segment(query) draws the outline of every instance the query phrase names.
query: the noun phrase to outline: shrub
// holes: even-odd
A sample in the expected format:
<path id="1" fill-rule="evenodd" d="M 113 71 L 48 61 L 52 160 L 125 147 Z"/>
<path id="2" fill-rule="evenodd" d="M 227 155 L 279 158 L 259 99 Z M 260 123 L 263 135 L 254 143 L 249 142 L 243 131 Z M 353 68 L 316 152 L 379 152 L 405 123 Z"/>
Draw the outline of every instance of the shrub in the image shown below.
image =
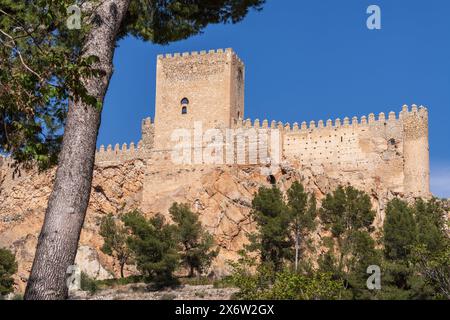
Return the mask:
<path id="1" fill-rule="evenodd" d="M 80 286 L 81 284 L 81 290 L 86 291 L 87 291 L 91 294 L 93 294 L 98 291 L 99 287 L 97 281 L 93 279 L 87 274 L 84 272 L 82 272 L 81 275 L 81 281 Z"/>
<path id="2" fill-rule="evenodd" d="M 14 255 L 10 250 L 0 248 L 0 296 L 6 295 L 12 292 L 13 290 L 14 281 L 12 277 L 17 270 L 17 263 Z"/>

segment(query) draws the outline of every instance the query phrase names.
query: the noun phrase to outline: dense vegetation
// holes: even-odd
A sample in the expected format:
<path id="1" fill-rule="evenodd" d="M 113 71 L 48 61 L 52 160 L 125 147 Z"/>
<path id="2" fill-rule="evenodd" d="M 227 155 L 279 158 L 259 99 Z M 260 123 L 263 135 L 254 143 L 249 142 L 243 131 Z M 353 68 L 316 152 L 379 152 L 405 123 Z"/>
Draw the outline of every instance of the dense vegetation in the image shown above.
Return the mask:
<path id="1" fill-rule="evenodd" d="M 210 265 L 213 259 L 217 255 L 217 251 L 212 249 L 214 242 L 212 237 L 202 226 L 198 219 L 198 215 L 192 212 L 186 204 L 174 203 L 169 211 L 173 224 L 167 223 L 161 214 L 148 219 L 141 213 L 137 211 L 130 212 L 121 216 L 117 222 L 111 214 L 102 219 L 100 233 L 104 238 L 103 252 L 115 257 L 119 261 L 122 278 L 125 264 L 132 261 L 140 272 L 144 280 L 162 286 L 178 283 L 173 273 L 177 270 L 187 270 L 189 277 L 202 274 Z"/>
<path id="2" fill-rule="evenodd" d="M 251 244 L 242 251 L 240 261 L 231 263 L 234 272 L 226 281 L 241 289 L 235 297 L 241 299 L 450 299 L 450 240 L 444 211 L 441 202 L 436 199 L 426 201 L 418 199 L 412 205 L 395 198 L 388 203 L 382 230 L 376 232 L 373 227 L 375 215 L 368 195 L 352 187 L 340 187 L 326 196 L 318 210 L 313 195 L 307 194 L 299 183 L 294 183 L 285 195 L 276 187 L 259 189 L 252 203 L 252 214 L 259 230 L 251 238 Z M 381 271 L 381 288 L 369 290 L 367 284 L 369 276 L 368 266 L 379 266 Z M 311 245 L 319 221 L 329 236 L 318 239 Z"/>
<path id="3" fill-rule="evenodd" d="M 240 299 L 450 299 L 450 242 L 446 217 L 441 201 L 434 199 L 427 201 L 420 199 L 411 204 L 395 198 L 387 204 L 384 222 L 379 231 L 374 228 L 375 213 L 368 195 L 350 186 L 340 187 L 326 195 L 319 206 L 314 195 L 307 192 L 300 183 L 294 182 L 284 195 L 276 186 L 260 188 L 253 199 L 251 215 L 257 226 L 255 233 L 250 235 L 250 242 L 240 253 L 240 260 L 230 263 L 233 271 L 221 284 L 234 286 L 240 289 L 235 298 Z M 143 279 L 161 285 L 177 283 L 174 272 L 180 269 L 190 277 L 204 273 L 218 253 L 213 247 L 214 243 L 211 235 L 203 229 L 196 214 L 191 211 L 187 205 L 174 203 L 169 212 L 173 223 L 169 224 L 159 214 L 148 220 L 139 212 L 131 212 L 123 215 L 118 222 L 110 215 L 104 218 L 101 225 L 101 234 L 105 237 L 104 252 L 114 256 L 120 263 L 122 276 L 124 263 L 135 263 Z M 368 288 L 369 266 L 380 267 L 381 288 Z"/>

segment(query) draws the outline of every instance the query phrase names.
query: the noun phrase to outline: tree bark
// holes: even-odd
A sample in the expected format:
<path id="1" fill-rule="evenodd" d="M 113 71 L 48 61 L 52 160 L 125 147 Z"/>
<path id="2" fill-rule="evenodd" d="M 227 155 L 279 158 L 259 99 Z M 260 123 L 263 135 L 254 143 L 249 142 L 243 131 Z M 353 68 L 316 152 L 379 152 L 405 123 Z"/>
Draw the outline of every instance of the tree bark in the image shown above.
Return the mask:
<path id="1" fill-rule="evenodd" d="M 298 267 L 299 251 L 300 244 L 299 243 L 299 233 L 297 229 L 295 239 L 295 269 L 296 273 L 298 271 Z"/>
<path id="2" fill-rule="evenodd" d="M 63 142 L 54 184 L 45 215 L 44 223 L 39 238 L 35 256 L 24 299 L 54 300 L 67 298 L 68 290 L 66 283 L 66 271 L 70 265 L 74 264 L 80 234 L 84 221 L 90 195 L 95 156 L 96 142 L 101 116 L 101 110 L 79 101 L 70 104 L 64 133 Z M 115 46 L 116 36 L 122 21 L 128 9 L 130 0 L 103 0 L 100 6 L 96 8 L 92 25 L 83 48 L 82 56 L 87 57 L 93 55 L 98 57 L 99 61 L 94 67 L 103 70 L 104 74 L 96 78 L 84 79 L 83 82 L 89 94 L 103 102 L 113 70 L 112 62 Z"/>
<path id="3" fill-rule="evenodd" d="M 121 278 L 124 278 L 124 268 L 125 262 L 121 262 L 120 265 L 120 272 Z"/>

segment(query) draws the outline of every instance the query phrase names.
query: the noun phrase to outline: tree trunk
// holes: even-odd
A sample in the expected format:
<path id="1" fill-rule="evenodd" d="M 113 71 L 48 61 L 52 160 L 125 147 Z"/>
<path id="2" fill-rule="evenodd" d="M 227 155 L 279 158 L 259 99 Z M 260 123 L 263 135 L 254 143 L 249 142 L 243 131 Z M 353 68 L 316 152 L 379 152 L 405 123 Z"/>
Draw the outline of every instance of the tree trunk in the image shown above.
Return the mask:
<path id="1" fill-rule="evenodd" d="M 124 268 L 125 262 L 121 262 L 120 265 L 120 272 L 121 278 L 124 278 Z"/>
<path id="2" fill-rule="evenodd" d="M 66 283 L 66 271 L 70 265 L 74 265 L 80 234 L 85 217 L 90 195 L 98 130 L 100 124 L 101 110 L 79 101 L 70 104 L 64 134 L 62 148 L 53 188 L 45 215 L 44 223 L 39 238 L 35 256 L 24 299 L 40 299 L 50 300 L 67 298 L 68 290 Z M 130 0 L 104 0 L 95 11 L 92 27 L 87 36 L 82 56 L 87 57 L 95 54 L 99 59 L 99 63 L 93 67 L 103 70 L 104 74 L 97 78 L 84 79 L 83 83 L 89 93 L 102 103 L 112 74 L 112 62 L 117 32 L 129 5 Z"/>
<path id="3" fill-rule="evenodd" d="M 295 270 L 297 273 L 298 269 L 298 265 L 299 253 L 299 233 L 300 232 L 296 231 L 295 242 Z"/>

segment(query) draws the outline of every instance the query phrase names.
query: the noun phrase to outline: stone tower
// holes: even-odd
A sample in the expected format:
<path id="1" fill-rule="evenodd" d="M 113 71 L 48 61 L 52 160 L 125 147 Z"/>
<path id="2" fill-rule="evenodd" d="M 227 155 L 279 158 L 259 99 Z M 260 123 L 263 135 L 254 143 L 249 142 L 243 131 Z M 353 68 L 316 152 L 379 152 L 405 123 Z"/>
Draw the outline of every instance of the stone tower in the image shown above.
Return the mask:
<path id="1" fill-rule="evenodd" d="M 195 122 L 201 122 L 203 131 L 212 128 L 231 128 L 244 116 L 244 65 L 232 49 L 220 50 L 205 52 L 205 51 L 162 56 L 158 56 L 157 63 L 156 97 L 154 127 L 154 150 L 169 150 L 172 146 L 171 135 L 174 129 L 185 129 L 192 130 Z"/>
<path id="2" fill-rule="evenodd" d="M 407 112 L 407 107 L 404 106 L 401 116 L 403 121 L 404 141 L 404 182 L 405 192 L 419 197 L 428 197 L 430 194 L 430 174 L 429 151 L 428 128 L 428 112 L 426 108 L 418 108 L 413 104 L 411 112 Z"/>

